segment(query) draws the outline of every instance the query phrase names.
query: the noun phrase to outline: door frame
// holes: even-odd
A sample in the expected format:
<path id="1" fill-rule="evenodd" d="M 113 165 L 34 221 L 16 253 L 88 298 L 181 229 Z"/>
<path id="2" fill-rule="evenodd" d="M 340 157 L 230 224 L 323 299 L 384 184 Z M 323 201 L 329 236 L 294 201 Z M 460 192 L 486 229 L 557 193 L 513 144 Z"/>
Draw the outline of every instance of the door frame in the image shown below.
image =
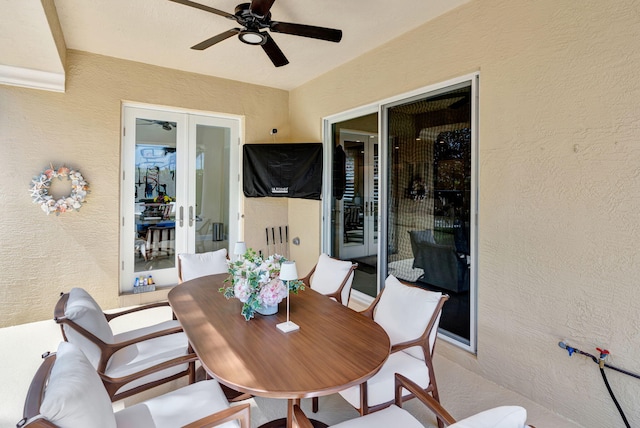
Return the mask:
<path id="1" fill-rule="evenodd" d="M 479 135 L 479 71 L 420 88 L 392 97 L 332 115 L 323 117 L 322 135 L 324 148 L 324 166 L 321 241 L 321 248 L 323 252 L 331 251 L 332 203 L 332 189 L 333 167 L 332 156 L 333 150 L 332 127 L 334 123 L 340 122 L 374 113 L 378 113 L 379 175 L 378 244 L 377 291 L 384 287 L 388 261 L 386 248 L 388 244 L 387 232 L 388 212 L 380 207 L 388 207 L 388 176 L 389 166 L 388 151 L 389 145 L 387 119 L 387 108 L 414 97 L 423 96 L 463 82 L 471 82 L 472 109 L 471 114 L 471 154 L 472 162 L 471 195 L 470 272 L 470 339 L 468 344 L 442 333 L 437 333 L 441 339 L 463 349 L 475 354 L 477 350 L 477 330 L 478 248 L 477 238 L 478 234 L 479 193 L 479 162 L 478 157 Z M 369 304 L 373 298 L 354 289 L 351 296 L 363 304 Z"/>
<path id="2" fill-rule="evenodd" d="M 333 150 L 333 143 L 332 124 L 345 121 L 359 117 L 377 113 L 379 114 L 379 103 L 363 106 L 334 115 L 323 118 L 322 136 L 323 146 L 323 182 L 322 201 L 321 250 L 324 253 L 331 254 L 333 213 L 332 208 Z M 351 298 L 365 305 L 369 304 L 373 301 L 373 297 L 352 288 L 351 294 Z M 378 262 L 377 270 L 376 295 L 380 292 L 381 263 Z M 380 258 L 380 243 L 381 239 L 380 232 L 380 213 L 378 213 L 378 248 L 377 253 Z M 380 120 L 378 120 L 378 132 L 379 156 L 381 152 L 380 127 Z M 382 166 L 379 158 L 379 183 L 382 183 Z M 380 199 L 381 195 L 379 187 L 379 196 L 378 207 L 384 206 Z"/>
<path id="3" fill-rule="evenodd" d="M 229 178 L 229 244 L 243 239 L 243 200 L 240 196 L 241 159 L 240 150 L 244 134 L 244 120 L 242 116 L 156 105 L 125 101 L 121 105 L 121 146 L 120 167 L 121 174 L 120 199 L 120 232 L 119 276 L 120 294 L 132 293 L 135 269 L 130 265 L 133 260 L 129 254 L 133 251 L 133 231 L 131 221 L 133 217 L 132 205 L 124 202 L 131 200 L 132 192 L 126 190 L 125 181 L 132 179 L 126 175 L 132 175 L 129 171 L 134 153 L 130 153 L 125 149 L 130 137 L 135 135 L 135 131 L 126 135 L 126 128 L 135 128 L 135 117 L 132 124 L 130 119 L 125 114 L 126 109 L 130 108 L 151 111 L 161 119 L 165 117 L 170 121 L 178 123 L 176 144 L 195 145 L 195 135 L 192 131 L 195 127 L 193 118 L 214 119 L 230 121 L 231 128 Z M 176 248 L 183 248 L 192 253 L 195 249 L 195 242 L 192 238 L 176 232 Z M 189 192 L 189 197 L 195 194 L 193 183 L 189 184 L 183 183 L 185 190 Z M 184 163 L 189 168 L 195 167 L 195 161 L 188 160 Z M 188 224 L 188 206 L 184 206 L 185 224 Z M 177 269 L 168 269 L 175 272 L 175 284 L 170 280 L 173 285 L 177 284 Z M 176 213 L 180 209 L 176 206 Z"/>

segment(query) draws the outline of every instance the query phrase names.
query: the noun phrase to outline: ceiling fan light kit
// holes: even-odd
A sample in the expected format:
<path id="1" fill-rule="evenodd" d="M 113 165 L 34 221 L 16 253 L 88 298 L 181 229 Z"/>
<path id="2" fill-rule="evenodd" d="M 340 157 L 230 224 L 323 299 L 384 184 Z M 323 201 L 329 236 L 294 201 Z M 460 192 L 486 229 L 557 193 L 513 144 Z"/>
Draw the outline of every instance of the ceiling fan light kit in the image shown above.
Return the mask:
<path id="1" fill-rule="evenodd" d="M 253 0 L 249 3 L 242 3 L 236 6 L 234 15 L 190 0 L 169 0 L 171 1 L 202 10 L 236 21 L 244 29 L 234 28 L 226 31 L 203 41 L 190 48 L 196 50 L 204 50 L 237 34 L 239 39 L 243 42 L 250 45 L 260 45 L 275 66 L 279 67 L 290 63 L 267 31 L 259 31 L 264 29 L 274 32 L 305 37 L 334 42 L 340 42 L 342 35 L 342 30 L 286 22 L 272 21 L 270 10 L 276 0 Z"/>
<path id="2" fill-rule="evenodd" d="M 262 33 L 258 31 L 248 30 L 241 30 L 238 35 L 239 39 L 243 42 L 250 45 L 264 45 L 268 40 L 266 36 Z"/>

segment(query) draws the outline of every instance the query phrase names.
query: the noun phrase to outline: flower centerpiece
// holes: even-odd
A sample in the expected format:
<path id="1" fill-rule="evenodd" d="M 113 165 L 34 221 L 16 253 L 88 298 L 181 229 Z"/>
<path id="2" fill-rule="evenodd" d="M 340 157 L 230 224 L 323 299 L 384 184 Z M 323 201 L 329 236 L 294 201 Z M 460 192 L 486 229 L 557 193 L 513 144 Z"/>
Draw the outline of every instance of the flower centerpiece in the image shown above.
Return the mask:
<path id="1" fill-rule="evenodd" d="M 218 289 L 228 299 L 235 297 L 243 303 L 241 313 L 247 321 L 253 318 L 255 312 L 267 314 L 266 308 L 277 306 L 287 295 L 287 286 L 279 277 L 281 263 L 287 261 L 285 257 L 277 254 L 264 258 L 251 249 L 247 249 L 246 253 L 236 261 L 228 261 L 228 271 L 231 276 L 224 282 L 231 282 L 228 286 Z M 302 281 L 298 280 L 288 281 L 289 291 L 296 293 L 304 288 Z"/>

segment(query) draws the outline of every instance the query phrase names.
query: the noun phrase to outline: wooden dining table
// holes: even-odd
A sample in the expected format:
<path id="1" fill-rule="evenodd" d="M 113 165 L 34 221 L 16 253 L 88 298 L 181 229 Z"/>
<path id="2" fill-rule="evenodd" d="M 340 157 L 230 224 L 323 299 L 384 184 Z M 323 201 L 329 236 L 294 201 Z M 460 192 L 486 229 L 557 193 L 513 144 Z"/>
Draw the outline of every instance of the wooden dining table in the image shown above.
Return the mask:
<path id="1" fill-rule="evenodd" d="M 265 424 L 270 427 L 283 426 L 291 427 L 293 406 L 302 398 L 329 395 L 366 381 L 378 371 L 389 356 L 390 340 L 384 330 L 372 320 L 307 287 L 297 294 L 290 294 L 290 320 L 299 326 L 299 330 L 284 333 L 275 326 L 287 320 L 286 301 L 281 302 L 278 314 L 268 316 L 258 315 L 248 321 L 241 315 L 242 304 L 237 298 L 227 299 L 219 291 L 229 275 L 217 274 L 190 280 L 178 285 L 169 292 L 168 300 L 206 372 L 221 383 L 238 391 L 262 397 L 288 399 L 287 418 Z M 315 426 L 326 426 L 320 422 Z"/>

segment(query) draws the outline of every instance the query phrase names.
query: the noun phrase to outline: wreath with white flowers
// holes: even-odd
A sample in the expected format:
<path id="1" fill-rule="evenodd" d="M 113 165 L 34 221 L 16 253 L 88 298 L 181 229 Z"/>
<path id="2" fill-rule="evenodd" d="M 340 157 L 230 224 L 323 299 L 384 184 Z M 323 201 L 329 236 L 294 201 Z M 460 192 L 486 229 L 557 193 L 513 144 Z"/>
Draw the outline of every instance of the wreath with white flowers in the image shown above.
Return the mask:
<path id="1" fill-rule="evenodd" d="M 47 215 L 54 212 L 58 215 L 68 211 L 78 211 L 85 201 L 89 186 L 79 171 L 71 169 L 65 166 L 55 169 L 51 164 L 51 168 L 44 170 L 40 175 L 33 178 L 30 188 L 33 203 L 38 203 Z M 64 178 L 71 181 L 71 191 L 69 195 L 60 198 L 56 200 L 49 194 L 51 183 L 54 178 L 61 180 Z"/>

